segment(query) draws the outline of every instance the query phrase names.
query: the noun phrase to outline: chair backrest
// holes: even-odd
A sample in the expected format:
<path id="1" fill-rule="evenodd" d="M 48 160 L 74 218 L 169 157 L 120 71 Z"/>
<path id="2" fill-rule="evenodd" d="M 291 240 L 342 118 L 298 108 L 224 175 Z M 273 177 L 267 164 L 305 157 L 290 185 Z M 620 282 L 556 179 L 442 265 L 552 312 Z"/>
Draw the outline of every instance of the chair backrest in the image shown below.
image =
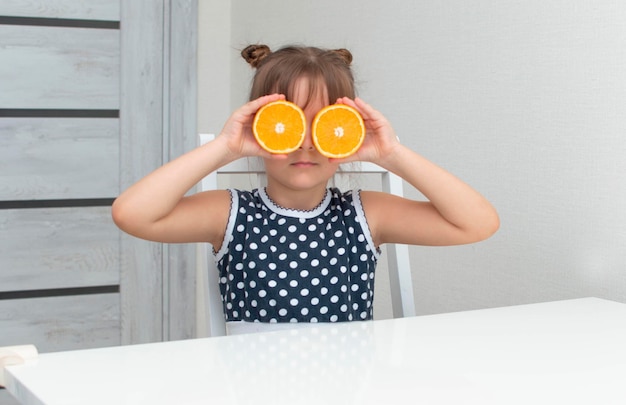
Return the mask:
<path id="1" fill-rule="evenodd" d="M 222 302 L 219 289 L 219 277 L 211 244 L 200 243 L 197 250 L 197 297 L 196 314 L 198 337 L 226 335 L 226 330 Z M 415 309 L 408 246 L 399 244 L 386 245 L 393 317 L 397 318 L 415 315 Z M 266 184 L 265 171 L 262 163 L 252 160 L 239 160 L 223 167 L 205 177 L 201 182 L 199 186 L 200 191 L 212 190 L 217 189 L 217 175 L 247 174 L 256 178 L 257 185 L 261 186 Z M 382 191 L 396 195 L 403 196 L 402 179 L 396 175 L 374 164 L 363 162 L 355 168 L 342 168 L 341 174 L 379 174 L 382 178 Z M 215 139 L 213 134 L 199 134 L 199 144 L 203 145 Z"/>

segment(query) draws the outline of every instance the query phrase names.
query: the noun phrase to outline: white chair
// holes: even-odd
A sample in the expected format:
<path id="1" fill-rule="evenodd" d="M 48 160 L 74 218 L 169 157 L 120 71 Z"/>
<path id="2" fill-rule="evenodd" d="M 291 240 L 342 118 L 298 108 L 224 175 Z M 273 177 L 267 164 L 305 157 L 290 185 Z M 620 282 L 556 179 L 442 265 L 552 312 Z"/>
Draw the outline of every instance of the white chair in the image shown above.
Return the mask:
<path id="1" fill-rule="evenodd" d="M 219 278 L 211 245 L 206 243 L 198 244 L 197 255 L 197 297 L 196 314 L 198 337 L 213 336 L 222 336 L 226 334 L 226 327 L 219 287 Z M 411 316 L 415 316 L 415 309 L 408 246 L 390 243 L 386 248 L 391 293 L 392 297 L 392 311 L 395 318 Z M 199 187 L 200 191 L 217 189 L 217 175 L 226 175 L 247 174 L 256 178 L 258 186 L 266 185 L 265 171 L 262 162 L 254 160 L 239 160 L 223 167 L 203 179 Z M 362 162 L 357 169 L 342 168 L 341 175 L 362 174 L 378 174 L 382 176 L 382 191 L 397 195 L 402 196 L 402 179 L 377 165 Z M 203 145 L 215 138 L 213 134 L 199 134 L 199 144 Z"/>

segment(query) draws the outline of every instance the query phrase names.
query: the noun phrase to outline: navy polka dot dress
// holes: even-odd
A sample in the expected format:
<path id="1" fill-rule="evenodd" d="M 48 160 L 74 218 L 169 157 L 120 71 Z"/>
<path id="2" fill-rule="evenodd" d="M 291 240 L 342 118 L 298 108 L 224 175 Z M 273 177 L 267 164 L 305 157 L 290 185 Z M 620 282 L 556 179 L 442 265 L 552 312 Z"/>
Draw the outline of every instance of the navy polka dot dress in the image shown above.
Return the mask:
<path id="1" fill-rule="evenodd" d="M 367 225 L 358 190 L 341 193 L 337 188 L 329 188 L 319 206 L 309 211 L 287 209 L 277 205 L 269 198 L 264 189 L 256 189 L 250 192 L 231 189 L 231 210 L 223 245 L 216 255 L 220 278 L 220 286 L 226 321 L 271 322 L 336 322 L 373 319 L 374 278 L 375 268 L 380 252 L 374 245 Z"/>

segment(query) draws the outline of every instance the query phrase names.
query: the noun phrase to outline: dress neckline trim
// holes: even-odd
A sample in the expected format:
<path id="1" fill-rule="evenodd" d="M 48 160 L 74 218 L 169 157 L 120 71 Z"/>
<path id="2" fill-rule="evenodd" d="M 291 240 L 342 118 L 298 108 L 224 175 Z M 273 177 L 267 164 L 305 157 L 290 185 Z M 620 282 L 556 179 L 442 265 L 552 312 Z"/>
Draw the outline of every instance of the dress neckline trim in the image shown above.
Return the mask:
<path id="1" fill-rule="evenodd" d="M 281 206 L 274 202 L 268 195 L 265 188 L 259 188 L 258 191 L 260 197 L 267 207 L 272 211 L 283 216 L 308 219 L 316 217 L 323 213 L 329 205 L 331 200 L 331 194 L 327 188 L 325 194 L 321 202 L 314 208 L 310 210 L 303 210 L 287 208 Z"/>

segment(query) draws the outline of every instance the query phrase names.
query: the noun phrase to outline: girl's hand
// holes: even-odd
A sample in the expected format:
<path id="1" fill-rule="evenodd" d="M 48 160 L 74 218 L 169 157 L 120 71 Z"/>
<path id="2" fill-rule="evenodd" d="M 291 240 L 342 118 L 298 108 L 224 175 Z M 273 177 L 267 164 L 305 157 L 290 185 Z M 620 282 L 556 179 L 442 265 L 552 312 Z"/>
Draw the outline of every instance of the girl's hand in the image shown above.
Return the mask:
<path id="1" fill-rule="evenodd" d="M 251 156 L 259 156 L 265 158 L 274 158 L 284 156 L 271 154 L 260 147 L 252 132 L 252 125 L 256 112 L 263 106 L 271 102 L 285 99 L 285 95 L 276 94 L 272 94 L 250 101 L 234 111 L 225 124 L 219 136 L 225 139 L 228 149 L 234 159 Z"/>
<path id="2" fill-rule="evenodd" d="M 356 109 L 361 115 L 364 121 L 366 131 L 366 135 L 363 144 L 355 154 L 340 161 L 341 163 L 352 161 L 369 161 L 383 166 L 382 161 L 391 157 L 394 151 L 400 144 L 394 130 L 391 125 L 383 115 L 361 99 L 357 98 L 354 100 L 344 97 L 337 100 L 337 103 L 348 105 Z"/>

